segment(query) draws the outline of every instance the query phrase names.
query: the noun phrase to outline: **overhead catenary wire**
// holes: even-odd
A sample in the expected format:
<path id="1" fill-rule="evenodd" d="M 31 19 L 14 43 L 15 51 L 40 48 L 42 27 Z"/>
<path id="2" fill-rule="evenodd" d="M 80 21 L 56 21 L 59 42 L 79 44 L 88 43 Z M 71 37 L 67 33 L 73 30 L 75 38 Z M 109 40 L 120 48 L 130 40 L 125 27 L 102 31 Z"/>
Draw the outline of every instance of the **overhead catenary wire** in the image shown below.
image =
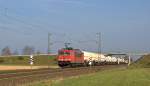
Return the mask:
<path id="1" fill-rule="evenodd" d="M 14 21 L 18 23 L 25 24 L 21 26 L 24 27 L 22 28 L 29 29 L 29 31 L 24 31 L 20 30 L 22 31 L 19 30 L 21 29 L 11 28 L 5 26 L 4 25 L 2 29 L 5 30 L 7 30 L 11 32 L 17 32 L 18 33 L 19 32 L 24 34 L 25 35 L 32 35 L 33 32 L 41 29 L 42 32 L 46 32 L 46 33 L 50 31 L 46 28 L 44 27 L 46 26 L 41 26 L 41 24 L 34 24 L 19 18 L 19 17 L 12 16 L 8 11 L 10 10 L 8 9 L 6 10 L 6 14 L 2 15 L 7 18 L 8 18 L 8 22 L 9 20 Z M 81 40 L 77 41 L 72 38 L 71 37 L 72 34 L 68 36 L 66 34 L 64 35 L 65 37 L 64 39 L 65 41 L 61 43 L 70 42 L 74 45 L 78 43 L 80 43 L 80 45 L 83 44 L 95 43 L 97 41 L 95 40 L 82 40 L 84 41 Z M 53 42 L 56 44 L 59 44 L 55 42 L 59 42 L 57 41 Z M 28 26 L 28 28 L 24 28 L 26 27 L 24 25 Z M 3 29 L 3 28 L 7 28 L 8 29 Z M 60 42 L 59 43 L 60 45 Z"/>
<path id="2" fill-rule="evenodd" d="M 101 60 L 101 53 L 102 55 L 101 48 L 101 40 L 102 42 L 101 37 L 101 32 L 99 32 L 97 33 L 98 39 L 97 43 L 98 41 L 98 51 L 99 55 L 98 53 L 99 56 L 98 56 Z"/>
<path id="3" fill-rule="evenodd" d="M 30 32 L 31 30 L 34 31 L 41 30 L 40 33 L 41 31 L 44 32 L 48 32 L 49 30 L 45 28 L 45 27 L 38 24 L 37 26 L 37 24 L 33 24 L 26 21 L 22 20 L 10 15 L 10 12 L 8 15 L 8 8 L 5 8 L 5 10 L 4 14 L 0 14 L 0 16 L 4 17 L 8 19 L 8 21 L 11 20 L 15 21 L 19 23 L 21 23 L 29 27 Z M 24 28 L 27 29 L 28 29 L 28 28 Z M 23 26 L 22 25 L 22 27 L 23 27 Z"/>

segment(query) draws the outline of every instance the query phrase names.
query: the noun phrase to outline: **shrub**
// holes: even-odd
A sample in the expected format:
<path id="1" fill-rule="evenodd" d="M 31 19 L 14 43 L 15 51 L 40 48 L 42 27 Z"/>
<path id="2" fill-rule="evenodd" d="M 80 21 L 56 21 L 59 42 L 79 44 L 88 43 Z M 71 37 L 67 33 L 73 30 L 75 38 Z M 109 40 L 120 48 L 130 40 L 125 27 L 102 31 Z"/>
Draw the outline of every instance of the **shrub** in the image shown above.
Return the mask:
<path id="1" fill-rule="evenodd" d="M 20 57 L 19 55 L 18 60 L 24 60 L 24 59 L 21 55 Z"/>
<path id="2" fill-rule="evenodd" d="M 5 61 L 2 59 L 0 59 L 0 63 L 4 63 Z"/>

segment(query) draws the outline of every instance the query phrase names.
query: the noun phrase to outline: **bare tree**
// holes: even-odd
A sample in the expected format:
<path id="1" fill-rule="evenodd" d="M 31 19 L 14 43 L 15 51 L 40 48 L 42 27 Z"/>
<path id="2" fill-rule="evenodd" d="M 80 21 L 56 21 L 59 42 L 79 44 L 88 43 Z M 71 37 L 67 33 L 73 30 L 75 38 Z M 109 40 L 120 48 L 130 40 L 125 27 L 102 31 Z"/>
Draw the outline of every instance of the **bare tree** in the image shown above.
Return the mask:
<path id="1" fill-rule="evenodd" d="M 38 55 L 42 54 L 39 50 L 35 53 Z"/>
<path id="2" fill-rule="evenodd" d="M 25 55 L 29 55 L 34 54 L 35 50 L 34 47 L 29 46 L 25 46 L 23 50 L 23 54 Z"/>
<path id="3" fill-rule="evenodd" d="M 7 45 L 6 47 L 2 49 L 1 54 L 4 56 L 11 55 L 12 54 L 10 49 Z"/>
<path id="4" fill-rule="evenodd" d="M 16 49 L 13 53 L 13 55 L 19 55 L 19 53 Z"/>

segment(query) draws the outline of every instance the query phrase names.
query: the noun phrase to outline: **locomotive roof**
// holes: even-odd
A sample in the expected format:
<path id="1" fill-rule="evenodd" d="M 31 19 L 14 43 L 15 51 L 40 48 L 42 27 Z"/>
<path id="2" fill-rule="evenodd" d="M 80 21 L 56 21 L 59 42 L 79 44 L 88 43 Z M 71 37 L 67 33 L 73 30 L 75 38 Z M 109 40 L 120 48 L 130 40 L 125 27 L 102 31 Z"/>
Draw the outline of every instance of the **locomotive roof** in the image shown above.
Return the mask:
<path id="1" fill-rule="evenodd" d="M 69 48 L 63 48 L 59 50 L 79 50 L 81 49 L 77 49 Z"/>

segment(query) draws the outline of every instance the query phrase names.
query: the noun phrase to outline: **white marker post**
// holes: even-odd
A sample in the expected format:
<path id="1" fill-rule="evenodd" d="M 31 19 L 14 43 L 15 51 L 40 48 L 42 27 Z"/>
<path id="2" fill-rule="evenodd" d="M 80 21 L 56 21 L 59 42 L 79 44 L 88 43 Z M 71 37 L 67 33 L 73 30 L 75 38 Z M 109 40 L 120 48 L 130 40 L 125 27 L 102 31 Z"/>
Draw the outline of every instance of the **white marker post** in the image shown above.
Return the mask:
<path id="1" fill-rule="evenodd" d="M 34 63 L 33 60 L 34 62 L 33 58 L 33 55 L 30 55 L 30 62 L 31 70 Z"/>
<path id="2" fill-rule="evenodd" d="M 131 57 L 129 55 L 128 62 L 128 66 L 130 66 L 131 62 Z"/>

